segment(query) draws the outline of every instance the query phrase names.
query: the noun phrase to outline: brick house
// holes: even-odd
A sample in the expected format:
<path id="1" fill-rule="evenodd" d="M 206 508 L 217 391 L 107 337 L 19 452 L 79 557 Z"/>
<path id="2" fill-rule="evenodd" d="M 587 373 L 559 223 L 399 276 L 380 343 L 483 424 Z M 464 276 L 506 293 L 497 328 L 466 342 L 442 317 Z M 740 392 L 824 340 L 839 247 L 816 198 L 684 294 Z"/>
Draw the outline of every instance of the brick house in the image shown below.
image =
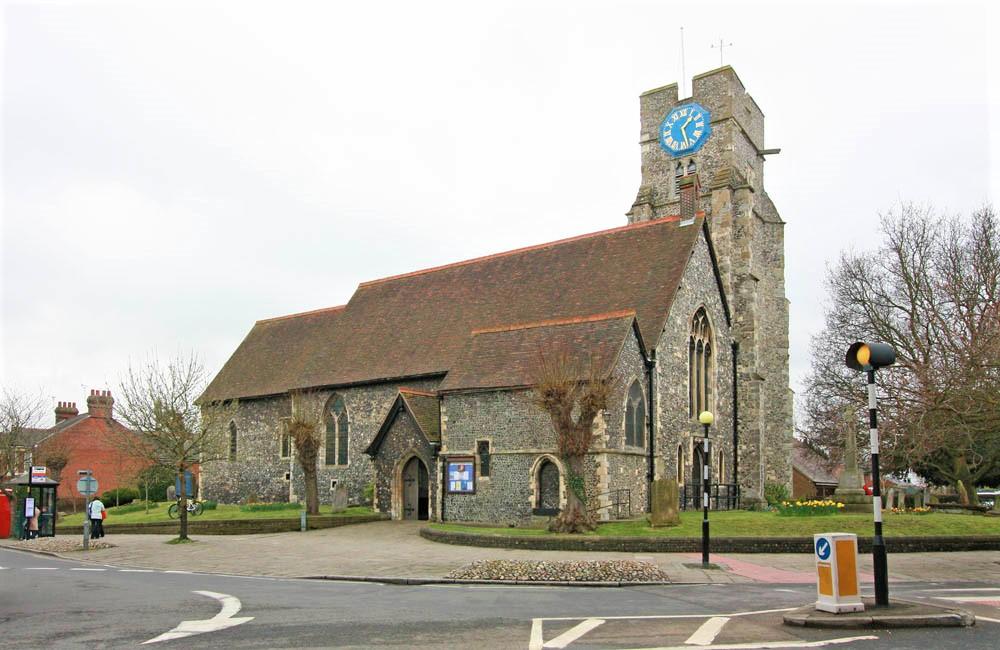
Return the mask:
<path id="1" fill-rule="evenodd" d="M 258 321 L 202 395 L 202 402 L 240 399 L 238 414 L 230 425 L 230 459 L 202 467 L 204 497 L 230 503 L 246 499 L 285 500 L 305 493 L 284 429 L 294 404 L 322 416 L 324 435 L 319 461 L 320 490 L 345 485 L 352 501 L 360 501 L 367 484 L 374 487 L 374 507 L 397 518 L 518 523 L 559 509 L 565 498 L 565 476 L 549 418 L 531 403 L 532 378 L 539 350 L 570 349 L 592 360 L 613 385 L 610 407 L 596 420 L 588 496 L 604 518 L 626 489 L 635 514 L 646 509 L 651 478 L 670 478 L 692 484 L 700 474 L 700 411 L 713 411 L 713 483 L 740 485 L 745 501 L 760 499 L 766 481 L 791 485 L 791 395 L 788 385 L 788 305 L 784 295 L 783 223 L 763 187 L 764 117 L 729 66 L 695 77 L 693 100 L 711 114 L 711 136 L 698 151 L 678 158 L 657 145 L 657 131 L 664 116 L 693 101 L 678 100 L 676 83 L 640 96 L 642 180 L 626 226 L 361 284 L 346 305 Z"/>
<path id="2" fill-rule="evenodd" d="M 47 453 L 57 449 L 65 451 L 68 457 L 68 463 L 61 473 L 61 483 L 58 492 L 60 498 L 84 498 L 76 492 L 77 471 L 83 469 L 91 470 L 98 481 L 100 493 L 120 487 L 133 486 L 135 474 L 149 463 L 143 459 L 131 457 L 116 444 L 116 438 L 131 434 L 130 430 L 113 418 L 114 399 L 109 391 L 91 390 L 87 400 L 87 412 L 80 413 L 75 402 L 59 402 L 55 409 L 55 424 L 51 428 L 34 430 L 37 441 L 33 454 L 35 464 L 43 464 Z"/>
<path id="3" fill-rule="evenodd" d="M 843 465 L 832 462 L 812 448 L 796 439 L 793 446 L 792 462 L 793 478 L 791 494 L 793 499 L 820 498 L 832 497 L 838 485 L 839 478 L 844 469 Z"/>

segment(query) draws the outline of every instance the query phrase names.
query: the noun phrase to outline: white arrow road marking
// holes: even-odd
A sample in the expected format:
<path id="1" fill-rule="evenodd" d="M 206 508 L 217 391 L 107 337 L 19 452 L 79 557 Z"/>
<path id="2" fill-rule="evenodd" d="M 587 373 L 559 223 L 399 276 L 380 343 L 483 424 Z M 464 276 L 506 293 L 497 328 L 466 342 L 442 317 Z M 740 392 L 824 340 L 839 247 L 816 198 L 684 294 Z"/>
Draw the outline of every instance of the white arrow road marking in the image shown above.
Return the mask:
<path id="1" fill-rule="evenodd" d="M 255 617 L 245 617 L 233 618 L 241 609 L 241 603 L 238 598 L 225 594 L 208 591 L 194 591 L 193 593 L 213 598 L 222 603 L 222 609 L 217 615 L 210 619 L 190 621 L 182 621 L 178 626 L 167 632 L 143 643 L 148 644 L 216 631 L 232 627 L 251 621 Z"/>
<path id="2" fill-rule="evenodd" d="M 684 643 L 690 645 L 706 646 L 711 644 L 722 629 L 725 624 L 730 620 L 728 617 L 713 617 L 704 622 Z"/>
<path id="3" fill-rule="evenodd" d="M 542 648 L 564 648 L 590 631 L 603 624 L 606 621 L 599 619 L 587 619 L 566 631 L 543 645 Z"/>

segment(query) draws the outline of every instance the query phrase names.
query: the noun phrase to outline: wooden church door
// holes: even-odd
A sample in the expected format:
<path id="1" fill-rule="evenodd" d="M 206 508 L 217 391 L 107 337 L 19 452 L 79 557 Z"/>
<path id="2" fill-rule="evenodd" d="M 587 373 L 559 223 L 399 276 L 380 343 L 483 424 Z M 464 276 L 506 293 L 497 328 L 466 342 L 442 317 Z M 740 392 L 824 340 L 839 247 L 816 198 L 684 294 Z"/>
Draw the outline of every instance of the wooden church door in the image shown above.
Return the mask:
<path id="1" fill-rule="evenodd" d="M 428 473 L 425 465 L 419 458 L 415 457 L 408 461 L 403 471 L 403 520 L 427 520 L 429 516 L 429 496 Z"/>

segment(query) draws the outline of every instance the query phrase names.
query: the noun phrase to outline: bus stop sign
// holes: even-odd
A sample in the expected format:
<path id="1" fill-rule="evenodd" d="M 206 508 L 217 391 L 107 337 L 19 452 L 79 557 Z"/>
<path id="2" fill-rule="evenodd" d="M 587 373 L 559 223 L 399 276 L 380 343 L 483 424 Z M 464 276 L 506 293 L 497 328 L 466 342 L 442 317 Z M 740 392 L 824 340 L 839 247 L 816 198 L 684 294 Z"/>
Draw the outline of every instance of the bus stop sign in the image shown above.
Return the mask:
<path id="1" fill-rule="evenodd" d="M 97 493 L 98 489 L 98 481 L 92 476 L 84 476 L 78 480 L 76 487 L 79 493 L 84 496 L 89 496 Z"/>

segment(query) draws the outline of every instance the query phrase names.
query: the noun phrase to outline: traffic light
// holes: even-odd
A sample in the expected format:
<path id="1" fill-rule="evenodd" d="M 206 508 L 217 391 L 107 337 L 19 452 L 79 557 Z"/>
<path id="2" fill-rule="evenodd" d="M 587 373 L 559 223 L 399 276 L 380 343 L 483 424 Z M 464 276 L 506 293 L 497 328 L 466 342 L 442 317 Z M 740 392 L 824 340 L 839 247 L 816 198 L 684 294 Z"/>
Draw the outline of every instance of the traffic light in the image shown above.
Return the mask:
<path id="1" fill-rule="evenodd" d="M 882 343 L 866 343 L 858 341 L 851 345 L 847 352 L 845 360 L 847 367 L 857 371 L 866 371 L 872 369 L 877 369 L 894 364 L 896 356 L 894 350 L 890 345 Z"/>

